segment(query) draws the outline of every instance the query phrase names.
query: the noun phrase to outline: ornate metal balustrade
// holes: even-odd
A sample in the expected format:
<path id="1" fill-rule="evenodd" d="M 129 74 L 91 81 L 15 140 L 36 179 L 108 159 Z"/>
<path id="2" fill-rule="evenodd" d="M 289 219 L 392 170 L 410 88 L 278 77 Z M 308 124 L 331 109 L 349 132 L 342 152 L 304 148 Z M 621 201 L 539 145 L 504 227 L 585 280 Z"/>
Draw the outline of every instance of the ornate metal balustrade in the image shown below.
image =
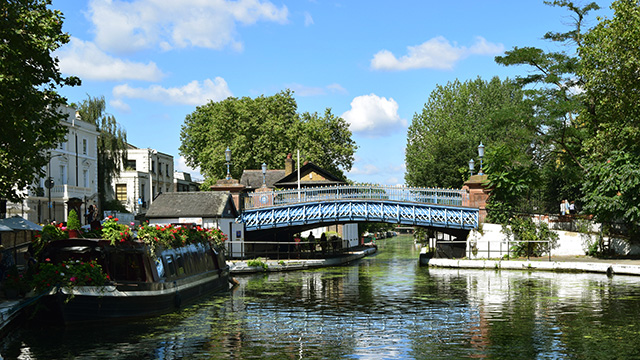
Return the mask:
<path id="1" fill-rule="evenodd" d="M 244 222 L 246 231 L 314 224 L 358 222 L 368 221 L 375 222 L 387 222 L 412 225 L 464 229 L 477 228 L 479 212 L 477 208 L 464 207 L 468 204 L 468 194 L 465 190 L 455 189 L 416 188 L 392 186 L 354 186 L 341 186 L 258 192 L 247 194 L 243 200 L 244 210 L 239 220 Z"/>
<path id="2" fill-rule="evenodd" d="M 392 201 L 459 206 L 466 206 L 468 202 L 468 193 L 464 190 L 458 189 L 416 188 L 397 186 L 362 185 L 341 186 L 306 188 L 290 190 L 281 190 L 261 192 L 255 192 L 246 194 L 243 201 L 244 209 L 249 210 L 269 206 L 284 206 L 294 204 L 310 202 L 338 200 L 363 200 Z"/>

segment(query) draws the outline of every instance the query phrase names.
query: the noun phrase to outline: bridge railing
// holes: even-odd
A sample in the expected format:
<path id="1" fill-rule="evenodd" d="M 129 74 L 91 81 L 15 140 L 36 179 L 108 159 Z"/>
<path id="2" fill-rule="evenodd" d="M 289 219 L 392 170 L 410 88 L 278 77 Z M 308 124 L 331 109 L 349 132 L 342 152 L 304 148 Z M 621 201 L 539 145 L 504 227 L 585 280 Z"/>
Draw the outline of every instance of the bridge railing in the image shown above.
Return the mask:
<path id="1" fill-rule="evenodd" d="M 468 205 L 468 194 L 466 190 L 458 189 L 418 188 L 399 186 L 365 185 L 346 185 L 344 186 L 316 187 L 287 190 L 279 190 L 248 193 L 244 195 L 244 209 L 252 209 L 267 206 L 278 206 L 308 202 L 334 200 L 382 200 L 458 206 Z"/>

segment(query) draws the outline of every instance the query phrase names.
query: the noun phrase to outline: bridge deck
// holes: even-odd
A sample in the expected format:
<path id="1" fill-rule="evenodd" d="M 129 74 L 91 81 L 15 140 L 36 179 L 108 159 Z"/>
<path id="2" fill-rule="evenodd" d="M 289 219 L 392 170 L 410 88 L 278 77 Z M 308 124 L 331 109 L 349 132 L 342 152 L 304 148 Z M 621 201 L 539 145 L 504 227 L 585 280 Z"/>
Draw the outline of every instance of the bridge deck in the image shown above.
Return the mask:
<path id="1" fill-rule="evenodd" d="M 339 187 L 309 188 L 299 190 L 270 191 L 250 193 L 244 200 L 245 207 L 239 220 L 245 223 L 245 229 L 249 231 L 314 224 L 361 222 L 385 222 L 411 225 L 463 229 L 467 230 L 477 228 L 479 209 L 464 206 L 468 201 L 468 195 L 464 190 L 450 189 L 435 189 L 377 186 L 337 186 Z"/>

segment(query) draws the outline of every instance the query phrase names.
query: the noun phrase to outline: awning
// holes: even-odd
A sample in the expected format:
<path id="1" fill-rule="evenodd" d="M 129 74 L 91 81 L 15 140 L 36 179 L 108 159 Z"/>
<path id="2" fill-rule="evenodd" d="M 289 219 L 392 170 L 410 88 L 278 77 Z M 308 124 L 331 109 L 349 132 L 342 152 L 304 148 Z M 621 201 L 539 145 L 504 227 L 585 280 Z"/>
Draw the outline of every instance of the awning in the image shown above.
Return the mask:
<path id="1" fill-rule="evenodd" d="M 42 230 L 42 226 L 25 219 L 19 216 L 12 216 L 14 217 L 4 219 L 0 219 L 0 224 L 11 229 L 11 231 L 23 230 L 40 231 Z"/>

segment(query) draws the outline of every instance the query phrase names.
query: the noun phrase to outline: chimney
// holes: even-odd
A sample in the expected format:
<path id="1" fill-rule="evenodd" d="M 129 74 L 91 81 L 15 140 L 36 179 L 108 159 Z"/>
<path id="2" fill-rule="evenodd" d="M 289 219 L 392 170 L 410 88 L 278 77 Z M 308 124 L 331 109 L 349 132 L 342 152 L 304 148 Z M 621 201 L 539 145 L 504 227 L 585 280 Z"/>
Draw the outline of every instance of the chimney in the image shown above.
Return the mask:
<path id="1" fill-rule="evenodd" d="M 293 166 L 293 162 L 292 155 L 293 154 L 289 153 L 286 158 L 285 161 L 285 176 L 286 176 L 292 173 L 294 169 Z"/>

